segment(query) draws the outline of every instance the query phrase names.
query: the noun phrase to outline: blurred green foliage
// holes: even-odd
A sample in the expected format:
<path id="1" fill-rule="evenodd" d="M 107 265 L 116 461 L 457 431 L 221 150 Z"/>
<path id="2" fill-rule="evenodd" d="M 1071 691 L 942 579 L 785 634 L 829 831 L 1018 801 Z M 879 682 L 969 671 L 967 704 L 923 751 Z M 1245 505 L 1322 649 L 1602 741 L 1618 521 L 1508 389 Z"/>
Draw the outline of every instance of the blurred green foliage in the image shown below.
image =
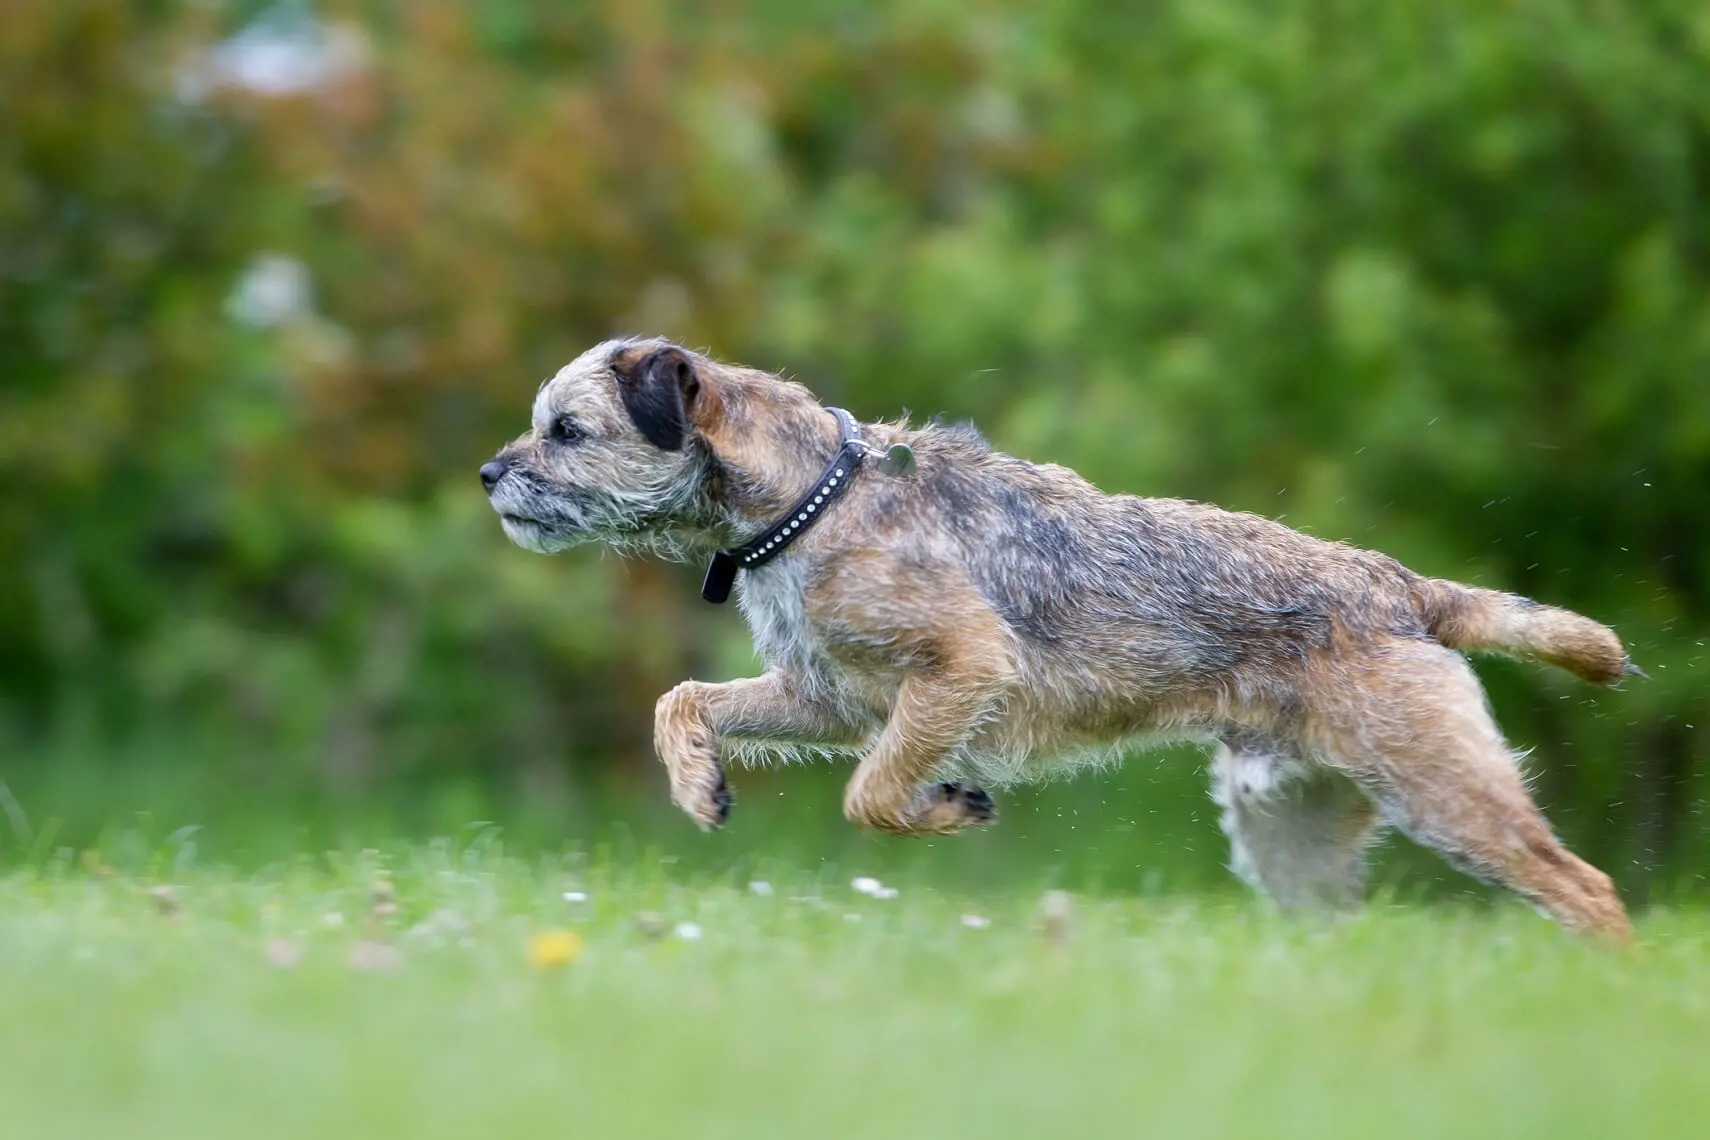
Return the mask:
<path id="1" fill-rule="evenodd" d="M 551 562 L 507 546 L 480 496 L 474 468 L 522 425 L 536 383 L 592 341 L 622 331 L 658 333 L 797 377 L 859 413 L 970 416 L 1005 450 L 1071 464 L 1108 489 L 1209 499 L 1392 553 L 1424 572 L 1516 590 L 1614 623 L 1652 679 L 1606 695 L 1536 669 L 1486 668 L 1504 725 L 1535 753 L 1542 795 L 1570 838 L 1634 884 L 1702 879 L 1710 776 L 1710 538 L 1710 10 L 1694 3 L 1186 1 L 1151 4 L 797 0 L 256 4 L 13 0 L 0 60 L 0 779 L 41 785 L 75 741 L 83 755 L 194 753 L 229 798 L 368 797 L 468 786 L 568 804 L 618 770 L 649 781 L 650 702 L 681 676 L 727 676 L 754 668 L 737 618 L 698 603 L 690 572 L 579 552 Z"/>

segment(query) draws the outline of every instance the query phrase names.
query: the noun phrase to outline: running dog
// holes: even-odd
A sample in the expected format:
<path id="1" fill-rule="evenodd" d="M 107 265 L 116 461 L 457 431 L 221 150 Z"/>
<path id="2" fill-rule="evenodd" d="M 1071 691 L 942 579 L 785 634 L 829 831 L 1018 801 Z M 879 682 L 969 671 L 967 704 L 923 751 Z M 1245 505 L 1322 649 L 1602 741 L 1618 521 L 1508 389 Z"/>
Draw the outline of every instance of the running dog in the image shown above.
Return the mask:
<path id="1" fill-rule="evenodd" d="M 675 802 L 705 829 L 724 824 L 732 803 L 722 760 L 761 747 L 859 752 L 843 805 L 851 822 L 899 835 L 947 834 L 997 818 L 985 786 L 1011 783 L 1147 741 L 1201 739 L 1215 746 L 1214 784 L 1237 875 L 1286 906 L 1357 903 L 1368 849 L 1384 828 L 1395 827 L 1463 869 L 1512 889 L 1567 927 L 1627 940 L 1630 923 L 1609 877 L 1565 850 L 1537 809 L 1463 653 L 1491 651 L 1546 661 L 1602 686 L 1637 672 L 1613 631 L 1580 615 L 1508 594 L 1418 575 L 1385 555 L 1306 536 L 1269 519 L 1186 501 L 1105 494 L 1069 469 L 994 452 L 970 426 L 859 424 L 792 381 L 713 360 L 663 340 L 621 339 L 590 348 L 540 388 L 529 428 L 479 472 L 507 536 L 527 550 L 550 554 L 590 540 L 677 557 L 712 556 L 704 593 L 719 602 L 733 589 L 768 669 L 760 677 L 715 684 L 685 681 L 658 701 L 654 735 Z"/>

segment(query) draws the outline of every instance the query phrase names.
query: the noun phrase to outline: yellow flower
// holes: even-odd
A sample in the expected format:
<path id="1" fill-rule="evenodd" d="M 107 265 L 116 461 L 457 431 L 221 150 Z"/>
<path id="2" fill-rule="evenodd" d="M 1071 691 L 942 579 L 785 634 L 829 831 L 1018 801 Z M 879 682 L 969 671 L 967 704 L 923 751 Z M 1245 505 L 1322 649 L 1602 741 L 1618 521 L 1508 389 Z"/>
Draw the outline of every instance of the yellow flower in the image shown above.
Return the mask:
<path id="1" fill-rule="evenodd" d="M 579 955 L 582 949 L 582 939 L 575 933 L 565 929 L 540 932 L 531 938 L 528 947 L 529 960 L 535 969 L 544 971 L 563 967 L 573 962 Z"/>

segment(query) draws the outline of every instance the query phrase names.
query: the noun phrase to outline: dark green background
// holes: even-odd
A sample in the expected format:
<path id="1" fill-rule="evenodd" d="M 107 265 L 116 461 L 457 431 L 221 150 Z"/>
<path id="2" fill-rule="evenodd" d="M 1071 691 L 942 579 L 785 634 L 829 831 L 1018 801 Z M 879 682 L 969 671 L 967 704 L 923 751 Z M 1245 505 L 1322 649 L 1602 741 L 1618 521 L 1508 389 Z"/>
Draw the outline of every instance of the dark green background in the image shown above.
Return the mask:
<path id="1" fill-rule="evenodd" d="M 669 815 L 648 746 L 651 700 L 681 677 L 719 678 L 754 669 L 737 616 L 697 602 L 693 570 L 625 563 L 589 550 L 545 561 L 504 543 L 473 471 L 525 418 L 537 382 L 598 337 L 652 332 L 798 377 L 863 416 L 971 416 L 1001 448 L 1073 465 L 1106 489 L 1210 499 L 1393 553 L 1422 572 L 1520 591 L 1613 623 L 1652 679 L 1604 694 L 1537 667 L 1482 665 L 1499 715 L 1538 773 L 1538 792 L 1570 841 L 1638 896 L 1700 889 L 1705 869 L 1710 655 L 1710 14 L 1690 3 L 966 2 L 467 3 L 242 5 L 15 0 L 0 50 L 0 755 L 15 856 L 97 838 L 151 850 L 191 824 L 203 849 L 237 860 L 493 820 L 518 844 L 617 847 L 734 871 L 768 857 L 968 876 L 1036 873 L 1141 890 L 1220 884 L 1221 844 L 1193 757 L 1141 758 L 1117 774 L 1010 796 L 999 831 L 924 848 L 849 835 L 838 817 L 834 773 L 743 776 L 734 832 L 707 839 Z M 328 33 L 348 64 L 311 90 L 278 97 L 200 82 L 208 48 L 259 20 L 277 35 Z M 313 307 L 271 328 L 234 321 L 227 298 L 263 253 L 296 258 L 313 282 Z"/>

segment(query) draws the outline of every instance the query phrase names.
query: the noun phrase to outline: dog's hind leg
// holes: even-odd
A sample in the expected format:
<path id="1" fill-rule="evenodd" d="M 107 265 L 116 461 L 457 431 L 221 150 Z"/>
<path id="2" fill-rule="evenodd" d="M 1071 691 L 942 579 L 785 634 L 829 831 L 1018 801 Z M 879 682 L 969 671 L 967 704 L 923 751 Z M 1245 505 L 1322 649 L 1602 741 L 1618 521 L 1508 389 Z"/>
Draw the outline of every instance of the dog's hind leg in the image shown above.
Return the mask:
<path id="1" fill-rule="evenodd" d="M 1345 775 L 1307 766 L 1289 742 L 1239 729 L 1224 736 L 1213 761 L 1213 798 L 1223 809 L 1222 826 L 1231 843 L 1230 867 L 1241 879 L 1285 909 L 1317 908 L 1337 910 L 1355 907 L 1363 897 L 1367 852 L 1379 831 L 1379 808 Z"/>
<path id="2" fill-rule="evenodd" d="M 1478 681 L 1462 657 L 1436 644 L 1408 641 L 1376 647 L 1369 657 L 1352 666 L 1325 688 L 1333 695 L 1316 710 L 1313 746 L 1379 802 L 1387 821 L 1463 870 L 1516 891 L 1570 930 L 1595 932 L 1618 942 L 1631 938 L 1629 919 L 1608 876 L 1573 855 L 1556 838 L 1528 794 L 1516 762 L 1489 713 Z"/>

